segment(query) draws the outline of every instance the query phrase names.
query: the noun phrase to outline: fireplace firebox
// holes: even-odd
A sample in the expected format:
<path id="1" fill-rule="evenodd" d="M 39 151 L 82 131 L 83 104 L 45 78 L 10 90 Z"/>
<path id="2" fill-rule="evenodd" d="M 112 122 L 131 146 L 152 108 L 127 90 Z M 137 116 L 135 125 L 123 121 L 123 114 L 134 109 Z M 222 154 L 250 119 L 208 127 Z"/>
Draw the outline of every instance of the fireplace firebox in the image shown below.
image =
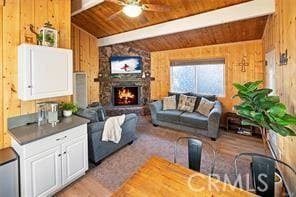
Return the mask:
<path id="1" fill-rule="evenodd" d="M 140 87 L 138 86 L 115 86 L 117 87 L 113 87 L 112 95 L 113 99 L 113 105 L 116 106 L 124 106 L 135 105 L 139 105 L 140 91 Z"/>

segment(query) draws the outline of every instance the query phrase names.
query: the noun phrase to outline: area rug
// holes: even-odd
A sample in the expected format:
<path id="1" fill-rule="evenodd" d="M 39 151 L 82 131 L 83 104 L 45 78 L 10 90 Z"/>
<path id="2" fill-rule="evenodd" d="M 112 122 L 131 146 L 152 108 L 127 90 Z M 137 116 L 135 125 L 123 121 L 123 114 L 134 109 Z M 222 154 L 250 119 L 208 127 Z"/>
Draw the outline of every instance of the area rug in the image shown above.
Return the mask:
<path id="1" fill-rule="evenodd" d="M 131 176 L 152 156 L 159 156 L 171 161 L 173 162 L 175 141 L 180 137 L 191 136 L 193 135 L 191 134 L 160 127 L 153 127 L 146 119 L 141 118 L 138 124 L 137 140 L 131 145 L 125 147 L 107 158 L 99 165 L 90 170 L 90 173 L 106 188 L 113 192 L 117 190 L 122 183 L 123 183 Z M 233 164 L 234 156 L 237 153 L 242 151 L 238 149 L 232 150 L 223 150 L 223 146 L 219 139 L 215 142 L 212 141 L 205 137 L 197 136 L 201 139 L 211 144 L 217 150 L 217 156 L 214 173 L 216 176 L 220 176 L 220 180 L 224 181 L 226 174 L 228 182 L 228 178 L 232 183 L 235 181 L 235 177 Z M 204 146 L 202 157 L 201 173 L 209 174 L 211 165 L 213 160 L 213 155 L 209 146 Z M 186 167 L 188 166 L 187 159 L 187 145 L 182 141 L 178 147 L 177 162 Z M 246 161 L 240 165 L 240 171 L 248 172 L 248 161 Z M 262 149 L 255 149 L 256 152 L 260 152 Z M 241 146 L 243 149 L 247 149 L 248 147 Z M 229 139 L 229 143 L 231 143 L 231 139 Z M 239 141 L 235 143 L 240 143 Z"/>

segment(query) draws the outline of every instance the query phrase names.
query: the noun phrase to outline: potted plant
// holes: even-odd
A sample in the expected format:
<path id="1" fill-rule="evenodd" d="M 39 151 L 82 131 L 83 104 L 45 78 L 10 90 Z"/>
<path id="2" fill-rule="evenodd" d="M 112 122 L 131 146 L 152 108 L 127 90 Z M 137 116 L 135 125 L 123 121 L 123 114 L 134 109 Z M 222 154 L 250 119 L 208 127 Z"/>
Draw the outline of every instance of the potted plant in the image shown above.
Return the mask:
<path id="1" fill-rule="evenodd" d="M 49 46 L 49 47 L 53 47 L 55 43 L 55 39 L 53 35 L 49 34 L 46 34 L 44 37 L 43 34 L 38 34 L 37 39 L 38 43 L 40 43 L 40 45 Z"/>
<path id="2" fill-rule="evenodd" d="M 76 104 L 70 103 L 63 103 L 62 106 L 63 111 L 63 115 L 66 117 L 70 117 L 72 114 L 73 113 L 77 112 L 78 110 L 78 108 Z"/>
<path id="3" fill-rule="evenodd" d="M 234 87 L 239 91 L 234 97 L 240 97 L 241 103 L 234 106 L 236 113 L 246 119 L 242 121 L 242 125 L 248 125 L 258 127 L 261 131 L 264 144 L 266 147 L 266 133 L 268 129 L 272 130 L 282 136 L 296 136 L 296 133 L 288 126 L 296 125 L 296 116 L 287 113 L 286 107 L 280 100 L 278 96 L 273 96 L 269 95 L 273 90 L 266 88 L 258 88 L 263 82 L 261 79 L 260 81 L 250 82 L 243 84 L 233 83 Z"/>

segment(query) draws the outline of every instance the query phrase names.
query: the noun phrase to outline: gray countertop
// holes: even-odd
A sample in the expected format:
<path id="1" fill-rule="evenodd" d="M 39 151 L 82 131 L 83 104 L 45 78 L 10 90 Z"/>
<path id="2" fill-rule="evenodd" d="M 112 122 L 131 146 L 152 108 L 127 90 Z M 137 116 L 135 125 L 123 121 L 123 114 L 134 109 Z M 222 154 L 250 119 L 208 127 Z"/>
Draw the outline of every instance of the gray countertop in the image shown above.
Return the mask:
<path id="1" fill-rule="evenodd" d="M 52 127 L 51 124 L 47 124 L 39 127 L 37 123 L 21 126 L 14 128 L 8 130 L 10 134 L 20 145 L 24 145 L 31 142 L 50 136 L 64 131 L 81 125 L 86 124 L 90 121 L 89 120 L 73 115 L 71 117 L 63 118 L 60 121 L 55 127 Z"/>

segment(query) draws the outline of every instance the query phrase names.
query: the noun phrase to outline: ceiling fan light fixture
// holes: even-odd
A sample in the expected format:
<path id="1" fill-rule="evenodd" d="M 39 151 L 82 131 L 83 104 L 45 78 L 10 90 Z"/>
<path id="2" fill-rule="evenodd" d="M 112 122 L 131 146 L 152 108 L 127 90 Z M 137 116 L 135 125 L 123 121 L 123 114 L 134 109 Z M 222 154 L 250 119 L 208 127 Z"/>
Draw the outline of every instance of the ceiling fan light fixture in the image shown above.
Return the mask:
<path id="1" fill-rule="evenodd" d="M 142 12 L 143 11 L 141 7 L 141 6 L 134 4 L 127 4 L 129 5 L 125 5 L 123 8 L 123 13 L 128 16 L 134 18 L 134 17 L 138 17 Z"/>

